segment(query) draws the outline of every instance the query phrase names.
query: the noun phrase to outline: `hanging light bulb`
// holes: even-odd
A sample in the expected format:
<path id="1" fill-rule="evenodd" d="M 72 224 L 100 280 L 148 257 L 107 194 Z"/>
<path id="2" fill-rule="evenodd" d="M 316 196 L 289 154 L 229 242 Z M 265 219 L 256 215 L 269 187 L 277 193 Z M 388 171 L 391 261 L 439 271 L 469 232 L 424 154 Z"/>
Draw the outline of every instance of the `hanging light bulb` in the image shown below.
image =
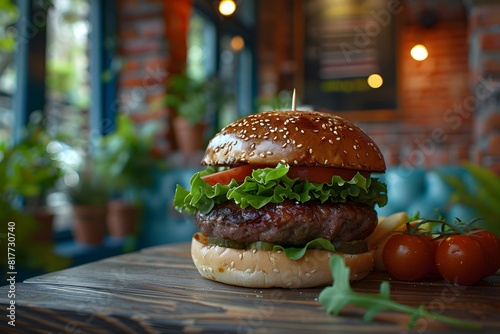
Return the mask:
<path id="1" fill-rule="evenodd" d="M 410 53 L 413 59 L 418 60 L 416 61 L 421 61 L 425 60 L 428 56 L 428 52 L 425 46 L 421 44 L 417 44 L 411 49 Z"/>
<path id="2" fill-rule="evenodd" d="M 219 5 L 218 9 L 221 14 L 225 16 L 228 16 L 234 13 L 236 9 L 236 2 L 235 4 L 234 0 L 221 0 L 219 4 Z"/>
<path id="3" fill-rule="evenodd" d="M 375 89 L 380 88 L 383 84 L 383 79 L 381 75 L 374 73 L 375 74 L 371 74 L 367 79 L 367 82 L 370 87 Z"/>

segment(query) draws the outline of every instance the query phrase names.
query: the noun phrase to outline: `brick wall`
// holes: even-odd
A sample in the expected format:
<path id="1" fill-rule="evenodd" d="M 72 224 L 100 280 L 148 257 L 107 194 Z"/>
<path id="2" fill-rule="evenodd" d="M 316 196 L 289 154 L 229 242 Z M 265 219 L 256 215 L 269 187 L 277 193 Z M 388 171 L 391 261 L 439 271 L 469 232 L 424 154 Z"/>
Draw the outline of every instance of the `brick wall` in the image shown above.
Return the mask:
<path id="1" fill-rule="evenodd" d="M 399 64 L 398 84 L 399 88 L 399 107 L 397 120 L 388 122 L 357 122 L 381 146 L 389 165 L 403 164 L 430 167 L 446 164 L 457 164 L 462 161 L 471 159 L 470 149 L 473 143 L 472 131 L 474 120 L 474 99 L 469 86 L 469 75 L 466 13 L 464 8 L 450 17 L 441 19 L 432 28 L 425 28 L 410 18 L 414 15 L 409 12 L 409 7 L 404 7 L 403 15 L 399 33 L 399 48 L 398 52 Z M 420 63 L 409 56 L 411 48 L 418 43 L 423 43 L 429 51 L 429 57 Z"/>
<path id="2" fill-rule="evenodd" d="M 122 64 L 118 81 L 119 91 L 118 98 L 120 103 L 121 111 L 132 113 L 144 113 L 149 109 L 148 104 L 154 99 L 164 94 L 165 90 L 164 82 L 167 75 L 166 69 L 168 57 L 164 28 L 163 5 L 161 0 L 118 0 L 118 26 L 119 48 Z"/>
<path id="3" fill-rule="evenodd" d="M 470 9 L 469 26 L 470 62 L 471 66 L 470 79 L 470 84 L 475 100 L 474 148 L 473 147 L 474 161 L 491 169 L 500 174 L 500 4 L 488 4 L 482 5 L 477 0 L 477 4 L 473 4 Z"/>
<path id="4" fill-rule="evenodd" d="M 385 154 L 388 165 L 405 164 L 430 167 L 445 164 L 455 164 L 471 158 L 470 150 L 473 143 L 474 106 L 470 106 L 474 99 L 469 86 L 468 39 L 467 12 L 463 6 L 454 4 L 449 7 L 439 4 L 440 18 L 433 28 L 423 28 L 416 18 L 419 11 L 421 2 L 402 1 L 403 12 L 395 17 L 398 22 L 398 65 L 399 109 L 395 120 L 385 121 L 365 121 L 357 115 L 344 114 L 345 118 L 350 118 L 363 128 L 379 145 Z M 261 94 L 271 94 L 288 87 L 279 84 L 281 69 L 287 65 L 295 62 L 297 54 L 290 52 L 290 46 L 293 40 L 280 37 L 276 32 L 284 30 L 290 34 L 290 24 L 295 23 L 290 19 L 293 0 L 278 0 L 273 6 L 288 4 L 288 10 L 279 9 L 285 18 L 279 21 L 274 19 L 274 11 L 268 10 L 267 4 L 259 13 L 259 21 L 262 25 L 259 41 L 260 53 L 259 52 Z M 430 56 L 423 62 L 416 61 L 410 57 L 410 50 L 417 42 L 426 44 Z M 285 27 L 277 29 L 282 23 Z"/>

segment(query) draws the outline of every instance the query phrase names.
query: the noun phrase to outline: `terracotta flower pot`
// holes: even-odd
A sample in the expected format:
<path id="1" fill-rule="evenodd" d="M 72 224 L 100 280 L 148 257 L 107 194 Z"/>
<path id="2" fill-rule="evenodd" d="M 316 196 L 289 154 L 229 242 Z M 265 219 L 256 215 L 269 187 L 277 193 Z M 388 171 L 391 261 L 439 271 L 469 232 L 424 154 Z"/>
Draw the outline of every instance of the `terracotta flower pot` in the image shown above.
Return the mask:
<path id="1" fill-rule="evenodd" d="M 106 231 L 106 224 L 107 206 L 73 206 L 73 220 L 74 224 L 73 229 L 73 235 L 76 242 L 84 244 L 97 245 L 102 244 Z"/>
<path id="2" fill-rule="evenodd" d="M 193 153 L 201 150 L 203 146 L 204 136 L 206 125 L 205 123 L 200 123 L 192 125 L 184 118 L 180 117 L 176 117 L 173 122 L 176 141 L 178 148 L 183 152 L 188 153 Z"/>
<path id="3" fill-rule="evenodd" d="M 53 242 L 53 227 L 54 213 L 51 212 L 45 209 L 38 209 L 32 214 L 37 224 L 37 229 L 32 240 L 40 242 Z"/>
<path id="4" fill-rule="evenodd" d="M 115 201 L 110 201 L 108 205 L 107 220 L 108 231 L 111 236 L 116 237 L 123 237 L 135 234 L 138 232 L 138 226 L 139 211 L 138 207 L 132 204 L 128 203 L 118 200 L 113 200 Z"/>

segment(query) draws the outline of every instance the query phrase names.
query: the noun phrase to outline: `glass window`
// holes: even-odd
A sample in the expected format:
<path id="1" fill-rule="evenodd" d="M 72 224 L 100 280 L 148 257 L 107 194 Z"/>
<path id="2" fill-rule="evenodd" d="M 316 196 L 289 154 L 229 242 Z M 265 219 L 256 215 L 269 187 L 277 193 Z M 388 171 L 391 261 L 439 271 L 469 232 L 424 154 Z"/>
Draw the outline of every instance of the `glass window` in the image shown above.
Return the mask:
<path id="1" fill-rule="evenodd" d="M 88 19 L 89 11 L 89 5 L 88 0 L 55 0 L 48 14 L 47 33 L 46 67 L 47 71 L 46 82 L 46 102 L 45 111 L 47 120 L 54 131 L 69 135 L 70 145 L 83 153 L 87 146 L 90 98 L 88 49 L 90 24 Z"/>
<path id="2" fill-rule="evenodd" d="M 238 118 L 242 116 L 247 115 L 253 112 L 252 107 L 251 82 L 252 84 L 252 54 L 246 46 L 245 39 L 239 35 L 223 34 L 221 41 L 220 66 L 220 75 L 227 88 L 230 89 L 231 94 L 236 97 L 235 103 L 238 115 L 223 115 L 221 118 L 221 123 L 226 123 L 235 117 Z"/>
<path id="3" fill-rule="evenodd" d="M 18 14 L 17 9 L 13 3 L 8 1 L 0 3 L 0 142 L 4 143 L 8 143 L 12 140 L 13 136 L 12 132 L 14 127 L 13 97 L 16 87 L 16 76 L 14 62 L 15 40 L 14 36 L 15 32 L 14 27 Z"/>
<path id="4" fill-rule="evenodd" d="M 200 14 L 195 11 L 192 16 L 190 22 L 188 36 L 188 50 L 187 71 L 190 76 L 196 79 L 204 80 L 214 75 L 216 71 L 216 32 L 214 24 Z"/>

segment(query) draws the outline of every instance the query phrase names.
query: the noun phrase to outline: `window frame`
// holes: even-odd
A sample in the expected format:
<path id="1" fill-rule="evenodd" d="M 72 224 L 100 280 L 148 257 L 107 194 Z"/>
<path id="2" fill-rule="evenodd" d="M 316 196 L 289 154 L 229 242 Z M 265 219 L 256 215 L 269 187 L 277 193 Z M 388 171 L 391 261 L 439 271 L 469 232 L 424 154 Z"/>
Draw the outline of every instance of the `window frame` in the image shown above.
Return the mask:
<path id="1" fill-rule="evenodd" d="M 17 79 L 17 88 L 14 93 L 12 105 L 15 117 L 14 124 L 14 141 L 18 141 L 31 116 L 35 111 L 45 112 L 46 98 L 46 63 L 47 35 L 46 25 L 50 1 L 17 0 L 16 4 L 18 8 L 19 17 L 16 26 L 18 34 L 14 65 L 16 70 Z M 91 92 L 91 104 L 89 114 L 89 121 L 90 135 L 104 135 L 111 132 L 115 129 L 117 85 L 115 76 L 106 81 L 102 80 L 102 73 L 111 70 L 111 65 L 114 55 L 114 50 L 106 48 L 105 39 L 111 36 L 116 36 L 116 0 L 89 0 L 89 20 L 92 27 L 89 37 L 89 60 L 92 65 L 89 69 Z"/>

